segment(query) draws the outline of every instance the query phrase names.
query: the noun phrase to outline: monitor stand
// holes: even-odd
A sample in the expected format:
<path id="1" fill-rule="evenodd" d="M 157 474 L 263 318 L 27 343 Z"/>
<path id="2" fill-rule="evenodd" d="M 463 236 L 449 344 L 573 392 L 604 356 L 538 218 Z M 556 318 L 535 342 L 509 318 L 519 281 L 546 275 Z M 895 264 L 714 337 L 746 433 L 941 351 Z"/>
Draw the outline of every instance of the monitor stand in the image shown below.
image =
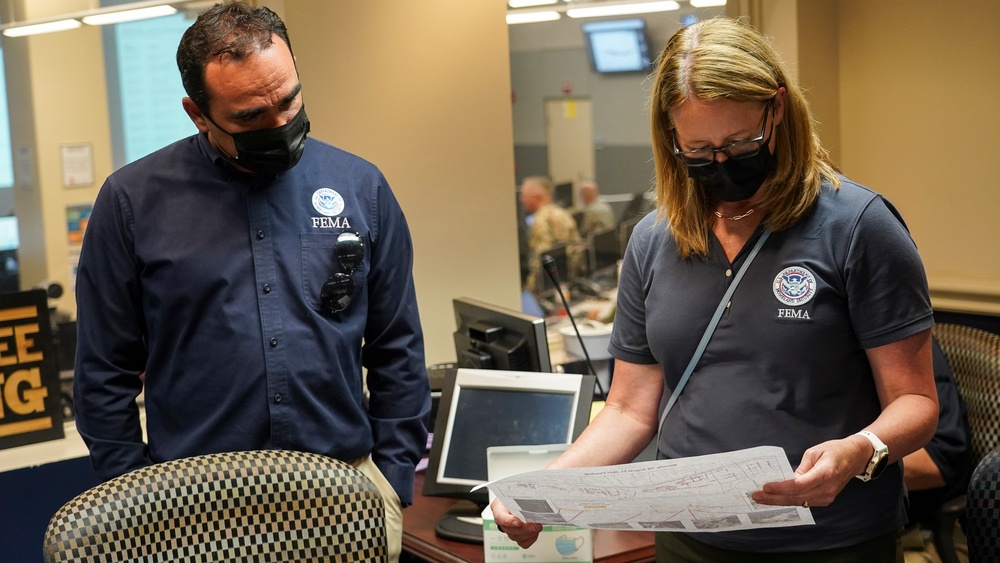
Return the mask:
<path id="1" fill-rule="evenodd" d="M 448 539 L 470 543 L 483 544 L 483 523 L 481 515 L 485 507 L 470 501 L 463 500 L 455 503 L 451 509 L 439 519 L 435 527 L 435 531 L 438 536 Z"/>

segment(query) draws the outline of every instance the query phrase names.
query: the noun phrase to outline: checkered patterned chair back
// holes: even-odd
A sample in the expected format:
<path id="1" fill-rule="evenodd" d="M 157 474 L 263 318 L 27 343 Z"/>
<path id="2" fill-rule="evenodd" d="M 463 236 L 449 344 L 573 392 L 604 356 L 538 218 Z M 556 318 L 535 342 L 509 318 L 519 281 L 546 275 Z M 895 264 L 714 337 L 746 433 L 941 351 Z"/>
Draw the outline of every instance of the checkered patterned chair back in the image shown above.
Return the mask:
<path id="1" fill-rule="evenodd" d="M 953 371 L 958 389 L 968 409 L 968 418 L 972 436 L 971 451 L 973 463 L 977 463 L 989 453 L 1000 445 L 1000 335 L 962 325 L 942 323 L 935 326 L 933 331 Z"/>
<path id="2" fill-rule="evenodd" d="M 44 538 L 45 562 L 112 562 L 193 561 L 201 562 L 386 561 L 387 551 L 385 509 L 377 487 L 364 474 L 347 463 L 315 454 L 279 450 L 220 453 L 171 461 L 135 470 L 84 492 L 63 506 L 51 520 Z"/>
<path id="3" fill-rule="evenodd" d="M 979 464 L 974 471 L 967 494 L 967 499 L 965 529 L 968 540 L 969 563 L 995 563 L 1000 561 L 1000 447 L 989 453 Z"/>

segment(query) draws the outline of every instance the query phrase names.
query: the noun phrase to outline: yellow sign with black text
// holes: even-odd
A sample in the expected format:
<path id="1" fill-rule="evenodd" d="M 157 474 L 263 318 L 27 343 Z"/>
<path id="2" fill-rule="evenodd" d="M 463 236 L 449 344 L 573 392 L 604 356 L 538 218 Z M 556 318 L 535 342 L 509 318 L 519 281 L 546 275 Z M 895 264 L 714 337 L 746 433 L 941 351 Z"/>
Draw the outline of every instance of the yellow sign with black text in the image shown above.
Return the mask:
<path id="1" fill-rule="evenodd" d="M 0 293 L 0 449 L 60 438 L 64 437 L 60 401 L 60 383 L 55 358 L 46 292 L 42 289 L 15 293 Z"/>

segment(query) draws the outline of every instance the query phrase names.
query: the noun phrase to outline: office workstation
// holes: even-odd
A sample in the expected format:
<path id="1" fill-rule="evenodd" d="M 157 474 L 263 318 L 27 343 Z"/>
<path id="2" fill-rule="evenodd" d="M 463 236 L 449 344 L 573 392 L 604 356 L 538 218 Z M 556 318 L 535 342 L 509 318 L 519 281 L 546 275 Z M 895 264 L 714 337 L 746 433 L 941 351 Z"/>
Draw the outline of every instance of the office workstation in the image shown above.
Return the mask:
<path id="1" fill-rule="evenodd" d="M 502 6 L 478 7 L 457 16 L 437 6 L 427 13 L 404 7 L 371 37 L 362 26 L 346 24 L 375 16 L 371 8 L 338 3 L 285 0 L 279 4 L 293 32 L 303 80 L 311 90 L 310 111 L 316 114 L 314 135 L 351 148 L 385 165 L 413 230 L 417 251 L 416 276 L 430 364 L 455 360 L 452 299 L 465 295 L 518 310 L 514 215 L 509 196 L 515 181 L 512 162 L 519 163 L 517 175 L 544 170 L 544 141 L 535 126 L 540 119 L 517 120 L 511 134 L 511 116 L 535 111 L 535 97 L 563 98 L 561 73 L 545 70 L 552 78 L 537 88 L 509 81 L 524 79 L 531 56 L 557 61 L 567 54 L 556 44 L 533 56 L 527 49 L 514 52 L 513 34 L 533 34 L 504 26 Z M 933 15 L 929 6 L 894 4 L 884 12 L 857 2 L 840 2 L 818 9 L 831 16 L 816 24 L 806 6 L 796 2 L 801 19 L 788 31 L 764 2 L 762 7 L 775 36 L 800 53 L 802 81 L 821 84 L 813 65 L 819 56 L 805 36 L 838 42 L 843 63 L 837 75 L 842 87 L 816 88 L 814 105 L 824 114 L 823 137 L 831 139 L 845 169 L 865 177 L 900 206 L 928 264 L 934 296 L 944 314 L 961 318 L 996 316 L 995 261 L 981 259 L 995 248 L 965 242 L 997 240 L 990 221 L 980 220 L 996 196 L 972 191 L 971 185 L 991 185 L 985 169 L 966 170 L 970 181 L 954 185 L 946 166 L 930 166 L 929 160 L 905 151 L 886 168 L 884 148 L 893 144 L 877 131 L 897 131 L 913 138 L 925 132 L 913 130 L 919 108 L 906 105 L 915 82 L 920 90 L 936 92 L 937 79 L 896 67 L 905 45 L 921 44 L 921 51 L 949 51 L 934 45 L 963 43 L 967 37 L 988 36 L 975 30 L 997 20 L 994 3 L 971 3 L 967 9 L 984 15 L 972 21 L 956 13 Z M 107 131 L 105 83 L 92 77 L 104 74 L 100 31 L 84 29 L 18 43 L 4 39 L 5 55 L 17 65 L 11 71 L 35 81 L 34 91 L 14 91 L 10 101 L 39 109 L 33 126 L 26 123 L 28 112 L 16 112 L 12 119 L 33 183 L 12 191 L 22 223 L 19 276 L 27 288 L 54 277 L 63 280 L 69 294 L 58 305 L 74 312 L 69 263 L 74 246 L 66 240 L 65 207 L 92 202 L 101 179 L 114 168 Z M 616 153 L 633 164 L 648 147 L 606 124 L 611 121 L 645 120 L 645 113 L 632 108 L 624 118 L 597 110 L 597 133 L 606 142 L 597 153 L 599 175 L 610 179 L 604 186 L 628 194 L 649 177 L 648 167 L 614 164 Z M 972 114 L 994 116 L 978 99 L 936 109 L 944 146 L 966 146 L 965 159 L 991 162 L 980 132 L 960 127 Z M 62 182 L 58 145 L 82 141 L 94 142 L 95 185 L 67 188 Z M 996 79 L 990 74 L 961 68 L 995 68 L 990 49 L 971 49 L 962 64 L 935 65 L 952 69 L 951 82 L 971 84 L 961 91 L 985 91 Z M 413 63 L 401 68 L 386 43 L 397 43 L 466 44 L 463 54 L 443 48 L 431 53 L 409 52 Z M 573 96 L 598 98 L 613 79 L 572 74 Z M 367 44 L 372 63 L 357 65 L 325 54 L 359 46 Z M 859 84 L 894 71 L 905 75 L 874 94 Z M 546 305 L 557 340 L 563 339 L 558 297 L 550 293 Z M 458 77 L 452 70 L 470 55 L 477 59 L 477 69 Z M 940 206 L 941 185 L 952 186 L 951 205 Z M 74 474 L 84 475 L 89 465 L 76 451 Z M 438 507 L 452 502 L 448 498 L 420 498 L 410 510 L 427 500 Z M 420 145 L 441 147 L 428 156 L 414 157 Z M 913 26 L 897 26 L 893 14 L 904 13 Z M 591 307 L 585 300 L 572 302 L 571 307 Z M 444 542 L 443 552 L 463 549 Z M 830 37 L 831 20 L 841 27 Z M 932 27 L 938 31 L 930 35 L 917 31 Z M 616 188 L 614 178 L 630 177 Z M 416 113 L 433 117 L 414 122 Z M 68 116 L 59 108 L 78 108 Z M 25 10 L 45 10 L 36 3 Z M 417 100 L 425 111 L 413 111 Z M 518 97 L 511 107 L 511 89 Z M 406 82 L 406 95 L 397 87 Z"/>

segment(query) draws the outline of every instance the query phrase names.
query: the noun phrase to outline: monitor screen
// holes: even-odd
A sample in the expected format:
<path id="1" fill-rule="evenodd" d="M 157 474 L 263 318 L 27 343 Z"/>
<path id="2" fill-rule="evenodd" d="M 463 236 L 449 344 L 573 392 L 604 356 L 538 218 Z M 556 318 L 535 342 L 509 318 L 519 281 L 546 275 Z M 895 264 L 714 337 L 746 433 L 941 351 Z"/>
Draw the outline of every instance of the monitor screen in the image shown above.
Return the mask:
<path id="1" fill-rule="evenodd" d="M 572 277 L 569 266 L 569 249 L 567 244 L 557 244 L 540 253 L 539 259 L 547 254 L 552 257 L 554 261 L 560 282 L 564 283 L 568 283 L 572 281 Z M 555 293 L 556 289 L 551 277 L 547 274 L 543 266 L 539 265 L 538 273 L 536 283 L 537 293 L 540 295 L 546 295 L 550 294 L 558 300 L 559 298 Z"/>
<path id="2" fill-rule="evenodd" d="M 582 432 L 589 420 L 595 382 L 593 375 L 559 374 L 461 368 L 446 376 L 435 424 L 435 431 L 424 482 L 423 494 L 456 498 L 473 502 L 461 503 L 437 524 L 438 535 L 472 542 L 481 541 L 482 522 L 467 522 L 468 517 L 477 518 L 488 502 L 488 489 L 470 491 L 477 485 L 487 482 L 487 448 L 494 446 L 569 444 Z"/>
<path id="3" fill-rule="evenodd" d="M 589 57 L 593 70 L 598 73 L 649 72 L 652 68 L 652 60 L 648 43 L 645 34 L 645 21 L 639 18 L 587 23 L 582 26 Z"/>
<path id="4" fill-rule="evenodd" d="M 627 248 L 628 242 L 635 227 L 641 219 L 641 217 L 631 219 L 622 221 L 619 226 L 619 234 L 621 253 L 624 257 Z"/>
<path id="5" fill-rule="evenodd" d="M 0 250 L 15 250 L 19 248 L 19 240 L 18 221 L 16 216 L 5 216 L 0 218 Z"/>
<path id="6" fill-rule="evenodd" d="M 551 368 L 545 322 L 543 318 L 529 315 L 469 298 L 453 299 L 456 328 L 454 335 L 458 368 L 497 369 L 523 371 L 550 372 Z"/>
<path id="7" fill-rule="evenodd" d="M 648 192 L 635 193 L 622 212 L 620 220 L 625 221 L 640 218 L 644 216 L 654 209 L 652 195 Z"/>
<path id="8" fill-rule="evenodd" d="M 563 208 L 568 209 L 572 208 L 574 204 L 573 189 L 573 182 L 563 182 L 554 185 L 552 197 L 554 203 Z"/>
<path id="9" fill-rule="evenodd" d="M 589 260 L 591 276 L 596 277 L 611 275 L 616 275 L 618 262 L 622 255 L 618 227 L 612 227 L 589 235 L 589 248 L 590 256 Z"/>

